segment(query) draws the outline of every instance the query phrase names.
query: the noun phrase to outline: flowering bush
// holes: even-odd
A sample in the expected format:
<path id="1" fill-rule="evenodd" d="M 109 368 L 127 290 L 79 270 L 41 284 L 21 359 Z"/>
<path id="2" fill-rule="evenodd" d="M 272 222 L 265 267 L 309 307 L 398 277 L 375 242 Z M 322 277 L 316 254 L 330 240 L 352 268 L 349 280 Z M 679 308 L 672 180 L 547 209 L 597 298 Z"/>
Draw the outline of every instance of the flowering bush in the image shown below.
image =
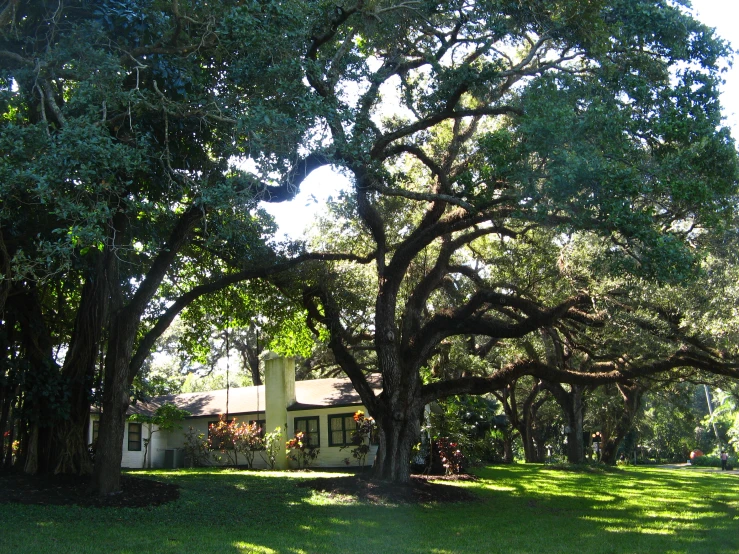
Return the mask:
<path id="1" fill-rule="evenodd" d="M 352 432 L 351 444 L 343 447 L 343 448 L 353 447 L 351 451 L 353 458 L 356 459 L 359 466 L 364 468 L 367 456 L 370 450 L 370 444 L 376 431 L 376 421 L 371 417 L 366 416 L 361 410 L 354 414 L 353 419 L 357 424 L 357 428 Z"/>
<path id="2" fill-rule="evenodd" d="M 447 475 L 462 473 L 463 466 L 465 461 L 465 457 L 459 447 L 458 443 L 451 441 L 447 438 L 441 438 L 437 440 L 436 445 L 438 449 L 441 461 Z"/>
<path id="3" fill-rule="evenodd" d="M 237 452 L 243 454 L 248 468 L 252 469 L 256 452 L 264 448 L 264 440 L 262 437 L 262 428 L 255 422 L 250 423 L 245 423 L 235 426 L 234 431 L 234 447 Z"/>
<path id="4" fill-rule="evenodd" d="M 264 441 L 261 435 L 262 429 L 256 422 L 248 423 L 238 423 L 236 418 L 226 422 L 225 416 L 221 415 L 217 423 L 209 424 L 209 445 L 211 450 L 217 450 L 223 454 L 231 465 L 238 466 L 238 455 L 243 454 L 248 469 L 252 469 L 256 451 L 264 449 Z"/>
<path id="5" fill-rule="evenodd" d="M 226 420 L 225 415 L 221 414 L 218 422 L 209 424 L 209 434 L 208 441 L 210 450 L 217 451 L 225 455 L 230 465 L 238 465 L 238 453 L 235 447 L 238 426 L 235 418 L 229 421 Z M 215 458 L 220 461 L 220 457 Z"/>
<path id="6" fill-rule="evenodd" d="M 316 459 L 319 453 L 319 448 L 311 445 L 305 440 L 304 433 L 299 431 L 295 434 L 294 438 L 289 441 L 287 441 L 286 446 L 288 450 L 288 458 L 296 462 L 297 462 L 299 468 L 306 468 Z"/>

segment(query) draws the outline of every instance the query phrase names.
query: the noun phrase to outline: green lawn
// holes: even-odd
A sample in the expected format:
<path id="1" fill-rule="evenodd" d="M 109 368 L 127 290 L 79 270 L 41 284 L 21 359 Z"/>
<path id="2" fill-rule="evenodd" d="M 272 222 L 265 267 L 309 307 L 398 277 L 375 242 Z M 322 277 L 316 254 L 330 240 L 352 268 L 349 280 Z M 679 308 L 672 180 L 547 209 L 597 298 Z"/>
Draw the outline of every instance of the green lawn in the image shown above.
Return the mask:
<path id="1" fill-rule="evenodd" d="M 704 552 L 714 554 L 739 552 L 739 477 L 727 474 L 651 468 L 630 468 L 602 473 L 585 473 L 551 470 L 540 465 L 494 466 L 476 471 L 481 480 L 450 485 L 470 488 L 479 498 L 479 502 L 448 505 L 370 505 L 321 495 L 294 485 L 307 474 L 209 470 L 152 471 L 145 474 L 181 484 L 181 498 L 176 502 L 150 509 L 104 509 L 0 504 L 0 553 L 75 553 L 94 552 L 139 554 L 148 552 L 197 553 L 205 552 L 314 553 L 472 553 L 505 552 L 536 553 L 573 552 L 618 553 Z"/>

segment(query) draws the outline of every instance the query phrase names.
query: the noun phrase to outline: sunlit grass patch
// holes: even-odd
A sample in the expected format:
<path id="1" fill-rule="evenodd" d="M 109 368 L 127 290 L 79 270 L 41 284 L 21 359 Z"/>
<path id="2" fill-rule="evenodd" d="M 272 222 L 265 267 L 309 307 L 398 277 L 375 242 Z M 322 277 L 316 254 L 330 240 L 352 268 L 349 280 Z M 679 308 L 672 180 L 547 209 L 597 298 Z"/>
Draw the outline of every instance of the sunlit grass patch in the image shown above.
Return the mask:
<path id="1" fill-rule="evenodd" d="M 239 541 L 234 543 L 233 542 L 233 547 L 239 552 L 246 554 L 277 554 L 277 551 L 272 549 L 249 543 Z"/>
<path id="2" fill-rule="evenodd" d="M 477 502 L 450 504 L 433 503 L 420 505 L 375 504 L 342 494 L 318 492 L 298 484 L 308 479 L 346 476 L 351 474 L 319 471 L 289 472 L 249 471 L 211 468 L 171 471 L 138 471 L 134 473 L 179 484 L 181 493 L 179 501 L 148 509 L 100 510 L 75 507 L 0 505 L 0 518 L 6 531 L 0 534 L 0 552 L 26 553 L 169 552 L 339 553 L 370 552 L 397 553 L 464 553 L 495 552 L 548 553 L 585 551 L 604 554 L 637 552 L 739 553 L 739 538 L 736 533 L 739 504 L 739 480 L 735 476 L 653 468 L 632 468 L 603 472 L 560 471 L 534 465 L 480 467 L 477 481 L 445 482 L 443 486 L 461 487 L 477 495 Z"/>

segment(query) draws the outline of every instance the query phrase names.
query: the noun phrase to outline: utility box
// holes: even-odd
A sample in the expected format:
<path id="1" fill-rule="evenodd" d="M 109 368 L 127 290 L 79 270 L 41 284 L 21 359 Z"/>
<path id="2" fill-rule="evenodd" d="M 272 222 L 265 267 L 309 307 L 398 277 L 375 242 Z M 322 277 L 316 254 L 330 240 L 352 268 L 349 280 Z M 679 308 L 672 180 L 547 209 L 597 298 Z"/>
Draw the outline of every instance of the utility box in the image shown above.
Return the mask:
<path id="1" fill-rule="evenodd" d="M 164 454 L 164 469 L 175 469 L 184 467 L 184 462 L 185 454 L 184 449 L 166 449 Z"/>
<path id="2" fill-rule="evenodd" d="M 164 455 L 164 469 L 175 469 L 175 449 L 166 449 Z"/>

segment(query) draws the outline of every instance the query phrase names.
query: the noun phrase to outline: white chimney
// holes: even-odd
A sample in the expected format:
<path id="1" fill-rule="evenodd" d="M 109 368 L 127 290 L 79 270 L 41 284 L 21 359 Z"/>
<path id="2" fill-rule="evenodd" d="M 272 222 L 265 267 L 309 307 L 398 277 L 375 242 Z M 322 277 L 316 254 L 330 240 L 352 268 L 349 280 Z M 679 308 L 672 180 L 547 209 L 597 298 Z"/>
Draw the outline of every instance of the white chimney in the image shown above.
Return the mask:
<path id="1" fill-rule="evenodd" d="M 295 359 L 281 357 L 274 353 L 268 351 L 263 357 L 265 364 L 265 384 L 266 432 L 271 432 L 280 427 L 283 434 L 283 443 L 291 438 L 286 436 L 288 425 L 287 408 L 296 402 L 295 389 Z M 282 449 L 283 454 L 278 457 L 275 467 L 279 469 L 288 469 L 288 462 L 284 449 Z"/>

